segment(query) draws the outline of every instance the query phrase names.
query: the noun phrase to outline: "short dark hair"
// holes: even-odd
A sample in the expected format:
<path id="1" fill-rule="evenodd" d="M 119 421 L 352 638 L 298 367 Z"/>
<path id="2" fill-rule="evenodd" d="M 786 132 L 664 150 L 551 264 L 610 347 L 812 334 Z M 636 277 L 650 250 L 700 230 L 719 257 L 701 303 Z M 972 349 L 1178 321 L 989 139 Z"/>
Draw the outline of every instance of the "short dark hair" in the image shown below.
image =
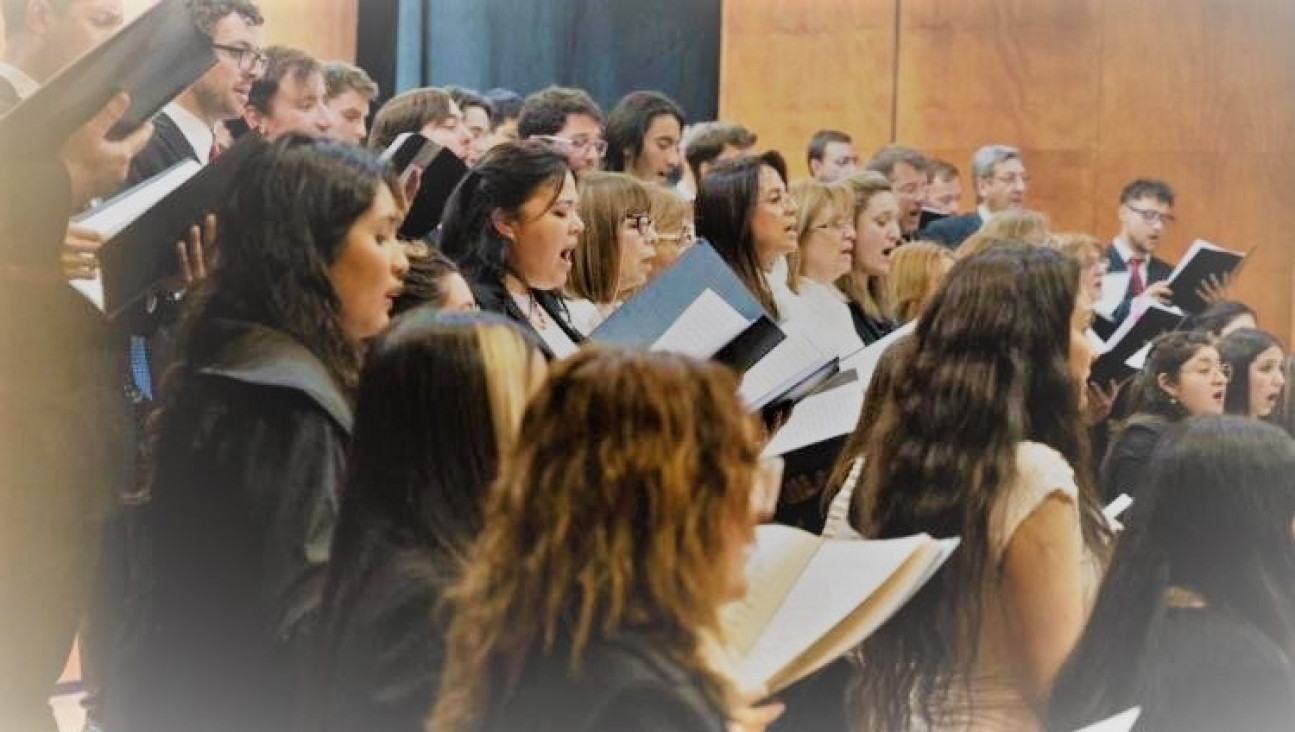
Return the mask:
<path id="1" fill-rule="evenodd" d="M 612 171 L 623 171 L 626 166 L 626 149 L 636 156 L 642 152 L 645 135 L 653 120 L 662 115 L 672 115 L 679 123 L 681 130 L 686 121 L 682 108 L 669 97 L 659 91 L 634 91 L 624 96 L 608 114 L 606 126 L 607 151 L 605 158 L 605 169 Z"/>
<path id="2" fill-rule="evenodd" d="M 408 132 L 419 132 L 428 122 L 440 122 L 449 118 L 451 110 L 451 97 L 445 90 L 432 87 L 425 87 L 405 91 L 388 100 L 375 114 L 367 145 L 372 150 L 380 152 L 386 149 L 398 135 Z"/>
<path id="3" fill-rule="evenodd" d="M 523 97 L 516 92 L 508 89 L 496 87 L 483 93 L 483 97 L 490 102 L 496 114 L 492 118 L 492 124 L 496 127 L 508 120 L 515 120 L 519 118 L 523 103 Z"/>
<path id="4" fill-rule="evenodd" d="M 1126 185 L 1120 195 L 1120 203 L 1125 204 L 1144 198 L 1152 198 L 1169 206 L 1173 206 L 1175 202 L 1175 194 L 1171 187 L 1162 180 L 1146 178 L 1138 178 Z"/>
<path id="5" fill-rule="evenodd" d="M 439 309 L 444 306 L 447 295 L 445 281 L 448 276 L 461 273 L 458 267 L 439 250 L 427 248 L 419 242 L 410 245 L 408 257 L 410 266 L 402 282 L 403 286 L 399 295 L 393 303 L 392 311 L 393 315 L 403 313 L 420 307 L 429 306 Z"/>
<path id="6" fill-rule="evenodd" d="M 205 34 L 211 36 L 217 23 L 231 14 L 238 14 L 251 26 L 261 26 L 264 22 L 264 18 L 258 6 L 250 0 L 186 0 L 195 25 Z M 12 17 L 7 14 L 8 6 L 6 4 L 6 18 Z M 18 0 L 24 4 L 26 0 Z"/>
<path id="7" fill-rule="evenodd" d="M 601 110 L 588 93 L 580 89 L 552 86 L 527 96 L 519 113 L 518 128 L 518 136 L 523 139 L 539 135 L 554 135 L 561 131 L 570 115 L 583 115 L 593 118 L 602 125 L 603 117 Z"/>
<path id="8" fill-rule="evenodd" d="M 1226 413 L 1244 416 L 1251 416 L 1250 411 L 1250 367 L 1253 361 L 1266 351 L 1274 347 L 1285 353 L 1285 349 L 1276 337 L 1264 331 L 1251 328 L 1243 328 L 1234 331 L 1221 338 L 1217 345 L 1222 362 L 1230 366 L 1231 373 L 1225 394 L 1224 409 Z"/>
<path id="9" fill-rule="evenodd" d="M 840 143 L 853 144 L 852 138 L 849 134 L 837 130 L 825 129 L 817 131 L 810 139 L 807 152 L 807 163 L 822 159 L 825 154 L 827 146 L 832 143 Z"/>
<path id="10" fill-rule="evenodd" d="M 927 173 L 928 181 L 932 182 L 938 179 L 947 180 L 960 177 L 960 172 L 958 168 L 950 162 L 940 159 L 930 158 Z"/>
<path id="11" fill-rule="evenodd" d="M 490 101 L 480 94 L 470 89 L 451 85 L 443 88 L 465 115 L 468 108 L 476 107 L 481 109 L 485 112 L 489 124 L 493 128 L 494 124 L 495 110 Z"/>
<path id="12" fill-rule="evenodd" d="M 890 144 L 877 151 L 865 166 L 865 169 L 881 173 L 889 179 L 897 165 L 901 163 L 907 164 L 919 172 L 926 173 L 930 167 L 930 159 L 918 150 L 907 146 L 896 144 Z"/>
<path id="13" fill-rule="evenodd" d="M 725 148 L 731 146 L 743 149 L 754 147 L 758 140 L 758 136 L 740 124 L 730 122 L 715 121 L 696 124 L 684 139 L 684 156 L 695 180 L 701 177 L 700 168 L 702 164 L 713 162 L 722 154 Z"/>
<path id="14" fill-rule="evenodd" d="M 267 63 L 264 74 L 253 83 L 249 94 L 248 105 L 264 114 L 270 114 L 270 103 L 277 92 L 280 80 L 290 77 L 300 80 L 314 73 L 322 73 L 322 68 L 319 62 L 304 51 L 284 46 L 273 46 L 266 49 Z"/>
<path id="15" fill-rule="evenodd" d="M 379 95 L 379 88 L 375 81 L 362 69 L 351 64 L 340 61 L 330 61 L 323 64 L 322 71 L 327 89 L 326 96 L 330 99 L 338 96 L 348 91 L 354 91 L 371 101 Z"/>

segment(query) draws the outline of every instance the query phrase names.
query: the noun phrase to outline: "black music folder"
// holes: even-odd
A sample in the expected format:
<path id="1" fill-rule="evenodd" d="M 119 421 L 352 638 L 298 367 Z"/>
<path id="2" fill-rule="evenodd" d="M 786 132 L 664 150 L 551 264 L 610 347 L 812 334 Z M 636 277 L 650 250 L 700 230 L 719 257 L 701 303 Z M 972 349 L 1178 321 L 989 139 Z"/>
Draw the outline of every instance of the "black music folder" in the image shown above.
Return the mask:
<path id="1" fill-rule="evenodd" d="M 419 189 L 412 202 L 399 231 L 400 236 L 407 239 L 421 239 L 432 233 L 438 226 L 449 198 L 469 170 L 460 158 L 447 148 L 438 149 L 422 169 Z M 417 163 L 419 156 L 425 157 L 426 149 L 414 151 L 408 167 Z M 412 147 L 417 148 L 417 140 L 413 140 Z M 426 142 L 434 148 L 434 143 Z"/>
<path id="2" fill-rule="evenodd" d="M 1090 382 L 1105 384 L 1111 381 L 1122 381 L 1136 374 L 1139 369 L 1126 362 L 1139 353 L 1157 336 L 1175 329 L 1185 317 L 1180 313 L 1157 305 L 1152 305 L 1138 317 L 1129 316 L 1106 343 L 1102 352 L 1094 362 L 1091 369 Z"/>
<path id="3" fill-rule="evenodd" d="M 1207 241 L 1198 239 L 1192 245 L 1173 271 L 1167 281 L 1172 291 L 1171 303 L 1189 314 L 1198 314 L 1209 306 L 1196 292 L 1212 276 L 1222 281 L 1236 270 L 1247 254 L 1219 247 Z"/>
<path id="4" fill-rule="evenodd" d="M 165 105 L 192 84 L 217 62 L 209 38 L 195 26 L 184 0 L 162 0 L 109 39 L 64 69 L 0 120 L 0 156 L 47 155 L 60 149 L 65 139 L 96 115 L 119 90 L 129 93 L 131 100 L 128 110 L 108 134 L 109 139 L 120 139 L 156 115 Z"/>
<path id="5" fill-rule="evenodd" d="M 177 273 L 175 243 L 187 239 L 190 227 L 201 222 L 207 214 L 214 212 L 237 177 L 248 157 L 266 142 L 257 135 L 245 135 L 230 149 L 177 187 L 135 218 L 106 242 L 98 253 L 102 283 L 102 310 L 111 320 L 154 291 L 161 282 Z M 169 169 L 112 199 L 77 219 L 101 215 L 106 208 L 129 201 L 135 191 L 168 174 Z"/>

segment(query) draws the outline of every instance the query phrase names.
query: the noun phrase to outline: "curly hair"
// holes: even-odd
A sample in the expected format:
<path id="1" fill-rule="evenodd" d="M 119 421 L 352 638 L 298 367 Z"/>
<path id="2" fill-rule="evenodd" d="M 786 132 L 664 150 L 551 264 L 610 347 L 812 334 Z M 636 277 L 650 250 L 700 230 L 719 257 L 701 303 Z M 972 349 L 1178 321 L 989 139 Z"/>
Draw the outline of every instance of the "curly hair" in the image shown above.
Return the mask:
<path id="1" fill-rule="evenodd" d="M 714 703 L 726 710 L 732 695 L 727 681 L 703 658 L 702 637 L 718 631 L 718 609 L 725 591 L 714 561 L 724 548 L 724 527 L 749 519 L 751 483 L 758 458 L 757 428 L 737 401 L 735 376 L 721 366 L 671 354 L 588 348 L 559 363 L 526 410 L 515 451 L 505 459 L 484 511 L 491 518 L 472 550 L 465 576 L 451 592 L 453 610 L 445 672 L 429 728 L 440 730 L 478 730 L 484 714 L 512 697 L 527 661 L 569 649 L 562 661 L 572 674 L 579 674 L 582 655 L 593 639 L 630 633 L 642 637 L 675 662 L 692 671 Z"/>
<path id="2" fill-rule="evenodd" d="M 1016 478 L 1016 452 L 1021 441 L 1035 441 L 1057 450 L 1074 469 L 1079 490 L 1078 507 L 1084 542 L 1101 557 L 1108 539 L 1089 472 L 1088 444 L 1079 414 L 1079 390 L 1069 366 L 1071 320 L 1080 285 L 1078 265 L 1057 252 L 1021 244 L 997 246 L 957 264 L 924 311 L 910 342 L 907 367 L 892 384 L 864 452 L 868 458 L 852 511 L 857 529 L 866 537 L 884 539 L 924 532 L 938 537 L 961 536 L 960 548 L 945 567 L 897 616 L 861 646 L 867 668 L 851 693 L 864 729 L 908 729 L 914 716 L 933 723 L 960 679 L 967 679 L 977 660 L 983 601 L 997 577 L 991 557 L 990 515 Z"/>
<path id="3" fill-rule="evenodd" d="M 249 26 L 261 26 L 264 22 L 264 18 L 257 4 L 249 0 L 187 0 L 187 5 L 195 25 L 200 30 L 208 36 L 213 35 L 215 25 L 224 18 L 232 14 L 236 14 L 242 17 Z"/>

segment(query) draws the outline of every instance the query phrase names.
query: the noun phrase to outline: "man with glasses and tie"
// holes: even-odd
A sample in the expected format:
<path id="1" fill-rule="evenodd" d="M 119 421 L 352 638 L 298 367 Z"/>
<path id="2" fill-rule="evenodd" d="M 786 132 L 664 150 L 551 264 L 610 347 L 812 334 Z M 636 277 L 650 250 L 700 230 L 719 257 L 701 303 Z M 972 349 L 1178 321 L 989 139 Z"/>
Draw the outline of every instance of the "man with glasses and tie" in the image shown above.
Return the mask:
<path id="1" fill-rule="evenodd" d="M 987 221 L 1000 211 L 1023 208 L 1029 181 L 1020 151 L 1016 148 L 1004 145 L 986 145 L 977 150 L 972 159 L 972 173 L 977 195 L 978 205 L 975 210 L 966 214 L 938 219 L 925 228 L 918 238 L 935 240 L 944 244 L 951 249 L 956 249 L 961 242 L 974 233 Z"/>
<path id="2" fill-rule="evenodd" d="M 551 86 L 526 97 L 517 124 L 517 132 L 520 139 L 536 138 L 551 144 L 565 154 L 572 171 L 578 175 L 586 171 L 598 170 L 607 148 L 603 127 L 604 119 L 600 108 L 586 92 L 579 89 Z"/>
<path id="3" fill-rule="evenodd" d="M 1165 229 L 1175 221 L 1172 211 L 1175 199 L 1174 192 L 1168 184 L 1160 180 L 1139 178 L 1125 186 L 1120 196 L 1119 216 L 1121 230 L 1107 249 L 1108 274 L 1127 273 L 1129 277 L 1127 288 L 1119 306 L 1109 317 L 1117 325 L 1129 314 L 1135 301 L 1167 303 L 1172 294 L 1166 281 L 1174 269 L 1171 265 L 1154 255 Z"/>

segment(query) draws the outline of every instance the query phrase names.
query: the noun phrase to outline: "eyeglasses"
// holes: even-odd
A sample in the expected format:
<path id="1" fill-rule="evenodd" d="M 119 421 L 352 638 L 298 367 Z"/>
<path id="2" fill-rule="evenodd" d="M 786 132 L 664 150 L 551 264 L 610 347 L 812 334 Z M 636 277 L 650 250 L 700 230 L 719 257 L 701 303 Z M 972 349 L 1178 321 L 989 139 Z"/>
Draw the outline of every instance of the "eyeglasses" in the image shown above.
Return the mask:
<path id="1" fill-rule="evenodd" d="M 838 232 L 843 234 L 853 232 L 854 228 L 853 222 L 846 220 L 839 220 L 834 222 L 812 225 L 811 230 L 820 231 L 836 230 Z"/>
<path id="2" fill-rule="evenodd" d="M 695 241 L 696 237 L 695 232 L 692 226 L 686 224 L 679 233 L 671 233 L 667 234 L 658 232 L 656 238 L 657 243 L 673 244 L 683 246 L 691 245 Z"/>
<path id="3" fill-rule="evenodd" d="M 1011 175 L 999 176 L 997 175 L 993 176 L 993 180 L 1005 185 L 1014 185 L 1018 183 L 1023 184 L 1028 184 L 1030 179 L 1028 175 L 1024 174 L 1013 174 Z"/>
<path id="4" fill-rule="evenodd" d="M 574 139 L 553 135 L 536 135 L 535 138 L 550 143 L 567 150 L 582 152 L 591 148 L 599 158 L 603 157 L 607 148 L 607 142 L 601 139 L 593 138 L 582 138 Z"/>
<path id="5" fill-rule="evenodd" d="M 212 48 L 231 54 L 239 70 L 248 73 L 257 73 L 266 69 L 268 65 L 268 56 L 257 49 L 244 47 L 218 44 L 212 44 Z"/>
<path id="6" fill-rule="evenodd" d="M 1207 379 L 1216 374 L 1222 375 L 1225 381 L 1231 381 L 1232 373 L 1231 365 L 1226 363 L 1219 364 L 1210 364 L 1190 369 L 1184 369 L 1182 374 L 1199 376 Z"/>
<path id="7" fill-rule="evenodd" d="M 1125 208 L 1141 216 L 1145 223 L 1152 225 L 1158 224 L 1169 225 L 1174 223 L 1177 219 L 1170 213 L 1162 212 L 1152 209 L 1140 209 L 1127 204 L 1126 203 Z"/>
<path id="8" fill-rule="evenodd" d="M 631 213 L 626 216 L 626 220 L 630 222 L 630 228 L 636 230 L 642 235 L 647 236 L 655 223 L 648 214 L 641 214 Z"/>

